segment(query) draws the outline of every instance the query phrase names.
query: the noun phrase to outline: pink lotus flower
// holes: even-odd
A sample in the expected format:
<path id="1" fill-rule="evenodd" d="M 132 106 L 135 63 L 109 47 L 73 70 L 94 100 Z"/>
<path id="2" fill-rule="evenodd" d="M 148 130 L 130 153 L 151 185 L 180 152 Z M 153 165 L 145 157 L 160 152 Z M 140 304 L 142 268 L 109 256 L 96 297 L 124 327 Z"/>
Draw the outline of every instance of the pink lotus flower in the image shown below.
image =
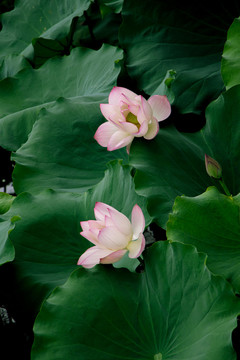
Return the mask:
<path id="1" fill-rule="evenodd" d="M 133 208 L 131 216 L 131 221 L 124 215 L 112 207 L 101 202 L 96 202 L 94 210 L 96 220 L 82 221 L 80 223 L 83 230 L 80 234 L 94 244 L 95 246 L 91 247 L 82 254 L 78 261 L 78 265 L 81 265 L 86 268 L 91 268 L 99 263 L 106 264 L 114 263 L 121 259 L 128 251 L 129 258 L 136 258 L 140 256 L 145 246 L 145 239 L 143 233 L 145 226 L 145 220 L 141 208 L 136 204 Z"/>
<path id="2" fill-rule="evenodd" d="M 157 134 L 159 130 L 159 122 L 166 119 L 171 114 L 171 106 L 166 96 L 154 95 L 147 100 L 143 97 L 123 87 L 114 87 L 109 95 L 109 104 L 100 104 L 100 108 L 103 115 L 108 121 L 99 126 L 94 136 L 95 139 L 101 146 L 106 147 L 110 151 L 118 149 L 127 146 L 127 150 L 129 153 L 129 149 L 134 137 L 143 137 L 148 140 L 153 139 Z"/>

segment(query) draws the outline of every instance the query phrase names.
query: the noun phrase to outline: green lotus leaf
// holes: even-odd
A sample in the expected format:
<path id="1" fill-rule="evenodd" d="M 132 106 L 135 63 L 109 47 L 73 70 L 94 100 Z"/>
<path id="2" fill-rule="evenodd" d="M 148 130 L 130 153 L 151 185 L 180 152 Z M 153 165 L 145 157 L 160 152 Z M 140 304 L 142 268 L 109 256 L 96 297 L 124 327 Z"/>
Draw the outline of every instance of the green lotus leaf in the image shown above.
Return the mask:
<path id="1" fill-rule="evenodd" d="M 57 286 L 65 282 L 73 270 L 77 268 L 77 261 L 81 254 L 93 244 L 78 234 L 81 232 L 80 221 L 95 220 L 94 211 L 95 203 L 99 201 L 109 204 L 129 217 L 133 207 L 137 202 L 142 209 L 148 226 L 151 220 L 146 209 L 146 199 L 139 196 L 135 193 L 133 179 L 130 173 L 131 169 L 128 165 L 123 166 L 117 161 L 110 163 L 103 180 L 87 193 L 79 194 L 59 192 L 48 190 L 36 195 L 25 193 L 20 194 L 15 200 L 11 208 L 12 213 L 20 214 L 21 219 L 10 236 L 16 251 L 14 265 L 17 281 L 15 287 L 23 297 L 29 313 L 38 311 L 40 305 L 45 296 Z"/>
<path id="2" fill-rule="evenodd" d="M 60 41 L 49 39 L 42 38 L 38 38 L 33 40 L 34 54 L 34 60 L 33 58 L 34 67 L 38 68 L 39 67 L 43 65 L 47 60 L 55 56 L 61 56 L 65 55 L 69 52 L 70 44 L 69 45 L 66 39 Z"/>
<path id="3" fill-rule="evenodd" d="M 8 77 L 12 77 L 25 68 L 30 67 L 31 67 L 30 63 L 21 55 L 9 55 L 5 57 L 2 60 L 0 67 L 0 80 L 1 80 Z"/>
<path id="4" fill-rule="evenodd" d="M 12 203 L 15 198 L 15 197 L 10 195 L 6 193 L 0 193 L 0 265 L 13 260 L 15 256 L 15 251 L 12 243 L 9 237 L 10 232 L 14 229 L 15 225 L 15 222 L 19 220 L 20 219 L 18 215 L 12 216 L 14 215 L 7 211 L 11 208 Z"/>
<path id="5" fill-rule="evenodd" d="M 174 102 L 175 96 L 172 90 L 172 86 L 175 80 L 176 76 L 176 71 L 172 70 L 168 70 L 164 78 L 160 84 L 154 91 L 153 93 L 157 95 L 166 95 L 171 105 Z"/>
<path id="6" fill-rule="evenodd" d="M 11 195 L 6 193 L 0 192 L 0 214 L 3 214 L 7 212 L 10 208 L 15 197 Z"/>
<path id="7" fill-rule="evenodd" d="M 0 114 L 0 145 L 9 150 L 16 150 L 26 141 L 34 123 L 39 113 L 42 108 L 49 109 L 55 105 L 57 100 L 61 97 L 81 103 L 84 97 L 100 102 L 106 99 L 111 89 L 115 84 L 120 68 L 119 60 L 122 59 L 123 54 L 121 50 L 105 44 L 100 50 L 96 51 L 84 48 L 77 48 L 72 50 L 70 56 L 58 57 L 49 60 L 40 68 L 36 70 L 32 69 L 24 69 L 13 78 L 7 78 L 0 82 L 0 96 L 2 100 Z"/>
<path id="8" fill-rule="evenodd" d="M 5 217 L 0 216 L 0 265 L 13 260 L 15 255 L 15 251 L 12 243 L 9 239 L 9 232 L 14 228 L 14 224 L 10 221 L 12 220 Z"/>
<path id="9" fill-rule="evenodd" d="M 122 0 L 99 0 L 98 2 L 100 6 L 100 7 L 105 6 L 107 7 L 112 11 L 116 13 L 120 13 L 122 9 L 124 1 Z"/>
<path id="10" fill-rule="evenodd" d="M 15 6 L 13 10 L 2 15 L 1 20 L 3 29 L 0 33 L 0 52 L 2 56 L 13 54 L 21 54 L 28 58 L 32 59 L 33 55 L 33 51 L 32 40 L 36 38 L 41 37 L 48 39 L 61 39 L 67 35 L 69 31 L 71 23 L 74 17 L 81 16 L 85 10 L 87 10 L 91 2 L 88 0 L 81 0 L 81 3 L 77 0 L 50 1 L 46 0 L 19 0 L 15 2 Z"/>
<path id="11" fill-rule="evenodd" d="M 127 55 L 126 65 L 129 73 L 137 83 L 138 87 L 150 95 L 154 94 L 155 90 L 163 80 L 166 73 L 169 69 L 174 69 L 177 73 L 172 88 L 175 95 L 175 105 L 181 113 L 193 112 L 200 113 L 205 105 L 218 96 L 224 87 L 221 76 L 221 57 L 227 31 L 234 18 L 239 15 L 239 6 L 236 1 L 219 0 L 217 7 L 201 2 L 187 2 L 155 0 L 150 2 L 133 0 L 124 1 L 122 13 L 123 23 L 120 29 L 120 43 Z"/>
<path id="12" fill-rule="evenodd" d="M 104 178 L 94 187 L 85 193 L 84 205 L 87 211 L 87 218 L 82 220 L 88 220 L 90 216 L 94 216 L 93 208 L 96 202 L 99 201 L 106 203 L 112 206 L 122 212 L 128 217 L 130 218 L 133 206 L 137 203 L 142 209 L 145 219 L 146 226 L 149 225 L 152 219 L 149 215 L 147 209 L 147 202 L 145 198 L 136 194 L 135 189 L 133 178 L 131 174 L 132 168 L 128 165 L 123 165 L 122 162 L 123 161 L 115 160 L 108 163 Z"/>
<path id="13" fill-rule="evenodd" d="M 136 191 L 140 194 L 148 198 L 150 215 L 154 217 L 160 226 L 165 227 L 176 196 L 186 195 L 187 196 L 196 196 L 204 192 L 206 188 L 212 185 L 217 186 L 219 190 L 223 191 L 217 180 L 210 178 L 206 172 L 204 159 L 204 155 L 207 154 L 217 161 L 221 166 L 224 180 L 231 194 L 236 196 L 240 191 L 240 169 L 239 165 L 240 151 L 240 86 L 236 86 L 220 96 L 217 100 L 212 102 L 208 107 L 206 111 L 206 125 L 201 131 L 190 134 L 186 134 L 179 132 L 172 126 L 168 126 L 161 129 L 156 137 L 151 141 L 135 139 L 131 147 L 130 154 L 130 164 L 137 169 L 135 177 Z"/>
<path id="14" fill-rule="evenodd" d="M 223 53 L 222 58 L 222 68 L 221 68 L 223 80 L 226 87 L 228 89 L 236 85 L 240 84 L 240 68 L 239 64 L 240 58 L 240 46 L 239 42 L 240 38 L 240 18 L 236 18 L 233 22 L 228 31 L 227 40 L 225 44 Z"/>
<path id="15" fill-rule="evenodd" d="M 14 228 L 16 223 L 20 218 L 16 212 L 14 216 L 11 211 L 8 211 L 11 207 L 13 201 L 15 197 L 5 193 L 0 193 L 0 249 L 0 265 L 13 260 L 15 256 L 15 251 L 12 243 L 9 237 L 9 235 Z"/>
<path id="16" fill-rule="evenodd" d="M 26 191 L 34 193 L 40 192 L 44 189 L 49 188 L 62 191 L 79 192 L 85 191 L 100 181 L 103 177 L 107 162 L 116 158 L 120 158 L 127 159 L 127 154 L 126 149 L 122 149 L 115 152 L 110 152 L 99 145 L 93 137 L 97 128 L 103 121 L 103 117 L 100 110 L 99 101 L 91 98 L 83 98 L 76 101 L 70 100 L 59 99 L 50 110 L 42 109 L 30 135 L 26 143 L 22 145 L 12 157 L 16 164 L 13 174 L 13 181 L 15 190 L 17 194 Z"/>
<path id="17" fill-rule="evenodd" d="M 81 240 L 79 222 L 82 216 L 81 197 L 79 194 L 63 193 L 59 194 L 51 190 L 49 190 L 37 196 L 34 196 L 28 193 L 23 193 L 16 198 L 11 208 L 11 212 L 19 214 L 22 219 L 16 225 L 14 231 L 9 235 L 15 249 L 15 260 L 13 263 L 16 275 L 16 283 L 14 287 L 19 293 L 19 298 L 24 297 L 24 303 L 29 309 L 28 314 L 39 307 L 44 296 L 56 286 L 63 283 L 73 270 L 77 268 L 76 264 L 80 253 L 87 249 L 87 244 Z"/>
<path id="18" fill-rule="evenodd" d="M 230 282 L 239 293 L 240 289 L 240 241 L 239 237 L 240 227 L 239 219 L 240 207 L 240 195 L 233 197 L 228 197 L 222 194 L 215 188 L 211 187 L 205 193 L 193 198 L 183 196 L 176 198 L 173 208 L 173 213 L 169 215 L 169 220 L 167 224 L 167 237 L 169 239 L 195 245 L 199 251 L 206 253 L 208 255 L 207 264 L 210 270 L 215 273 L 223 276 Z"/>
<path id="19" fill-rule="evenodd" d="M 81 269 L 75 271 L 64 285 L 55 289 L 43 305 L 34 325 L 35 340 L 32 351 L 32 360 L 78 359 L 87 360 L 110 360 L 114 359 L 129 360 L 156 360 L 163 359 L 174 360 L 179 359 L 190 360 L 197 359 L 202 360 L 237 359 L 231 344 L 231 332 L 236 325 L 236 316 L 240 310 L 239 298 L 235 297 L 230 286 L 223 278 L 214 276 L 210 273 L 205 264 L 205 256 L 197 253 L 195 248 L 178 243 L 158 242 L 146 251 L 144 255 L 145 263 L 145 271 L 140 274 L 134 274 L 122 269 L 118 270 L 100 265 L 92 271 Z"/>

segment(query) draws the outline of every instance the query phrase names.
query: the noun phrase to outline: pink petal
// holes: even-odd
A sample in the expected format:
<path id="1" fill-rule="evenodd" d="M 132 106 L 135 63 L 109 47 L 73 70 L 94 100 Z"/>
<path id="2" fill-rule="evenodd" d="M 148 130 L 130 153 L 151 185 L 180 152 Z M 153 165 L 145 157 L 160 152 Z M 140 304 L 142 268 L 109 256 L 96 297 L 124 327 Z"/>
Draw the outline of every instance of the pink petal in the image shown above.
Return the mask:
<path id="1" fill-rule="evenodd" d="M 103 116 L 108 120 L 109 120 L 109 118 L 114 116 L 114 115 L 121 118 L 121 116 L 120 107 L 118 105 L 100 104 L 100 109 L 102 113 Z"/>
<path id="2" fill-rule="evenodd" d="M 99 264 L 101 259 L 107 256 L 112 252 L 111 250 L 98 248 L 97 246 L 93 246 L 84 252 L 80 257 L 77 264 L 80 265 L 81 265 L 86 268 L 91 268 L 97 264 Z"/>
<path id="3" fill-rule="evenodd" d="M 102 228 L 103 224 L 102 222 L 94 220 L 87 220 L 89 221 L 84 221 L 80 222 L 80 224 L 82 228 L 84 231 L 89 230 L 95 228 L 99 229 Z"/>
<path id="4" fill-rule="evenodd" d="M 99 144 L 100 145 L 104 147 L 107 147 L 109 140 L 116 131 L 118 131 L 118 128 L 113 124 L 109 122 L 105 122 L 99 126 L 94 136 L 94 138 Z"/>
<path id="5" fill-rule="evenodd" d="M 112 220 L 110 216 L 105 216 L 105 220 L 104 220 L 106 228 L 107 227 L 112 226 L 116 226 L 115 225 Z"/>
<path id="6" fill-rule="evenodd" d="M 114 263 L 118 261 L 124 256 L 127 251 L 128 250 L 119 250 L 114 252 L 113 252 L 109 255 L 105 257 L 100 260 L 100 263 L 105 264 L 110 264 Z"/>
<path id="7" fill-rule="evenodd" d="M 157 119 L 158 122 L 164 120 L 170 115 L 171 111 L 171 106 L 166 96 L 154 95 L 148 99 L 148 102 L 151 107 L 153 112 L 153 116 Z"/>
<path id="8" fill-rule="evenodd" d="M 137 95 L 134 99 L 131 100 L 134 105 L 141 106 L 141 102 L 143 97 L 141 95 Z"/>
<path id="9" fill-rule="evenodd" d="M 132 91 L 127 89 L 123 87 L 113 87 L 109 95 L 109 104 L 114 105 L 119 105 L 121 100 L 122 100 L 122 95 L 124 95 L 129 98 L 132 99 L 134 99 L 137 95 L 133 92 Z"/>
<path id="10" fill-rule="evenodd" d="M 122 125 L 125 121 L 126 123 L 126 120 L 124 116 L 123 115 L 123 119 L 120 121 L 115 121 L 110 118 L 109 121 L 111 123 L 116 127 L 116 131 L 120 130 L 118 129 L 122 130 Z"/>
<path id="11" fill-rule="evenodd" d="M 89 221 L 81 221 L 80 224 L 82 228 L 83 231 L 88 231 L 90 227 L 89 225 Z"/>
<path id="12" fill-rule="evenodd" d="M 153 117 L 150 123 L 148 123 L 148 130 L 146 134 L 144 136 L 145 139 L 150 140 L 152 139 L 158 134 L 159 130 L 159 124 L 157 120 Z"/>
<path id="13" fill-rule="evenodd" d="M 130 112 L 136 116 L 138 115 L 139 109 L 139 105 L 129 105 L 128 108 L 129 112 Z"/>
<path id="14" fill-rule="evenodd" d="M 95 205 L 94 210 L 95 218 L 99 221 L 105 221 L 105 216 L 110 216 L 109 213 L 109 209 L 115 209 L 109 205 L 106 204 L 101 202 L 96 202 Z"/>
<path id="15" fill-rule="evenodd" d="M 132 232 L 133 232 L 131 223 L 130 222 L 128 218 L 123 214 L 115 209 L 114 210 L 110 209 L 109 211 L 111 218 L 111 219 L 115 226 L 119 231 L 125 235 L 131 236 L 132 238 Z"/>
<path id="16" fill-rule="evenodd" d="M 127 245 L 131 238 L 131 237 L 124 235 L 115 227 L 106 227 L 99 231 L 99 233 L 98 240 L 101 245 L 108 249 L 114 250 L 119 250 L 124 249 Z"/>
<path id="17" fill-rule="evenodd" d="M 121 122 L 121 127 L 123 131 L 124 131 L 130 135 L 130 134 L 134 134 L 138 132 L 138 127 L 135 125 L 131 123 L 127 122 L 123 122 L 122 124 Z"/>
<path id="18" fill-rule="evenodd" d="M 91 231 L 90 230 L 86 230 L 82 232 L 80 232 L 81 237 L 82 236 L 95 245 L 98 245 L 99 243 L 97 237 L 98 233 L 97 235 Z"/>
<path id="19" fill-rule="evenodd" d="M 126 118 L 123 116 L 124 119 L 120 121 L 116 122 L 112 121 L 112 119 L 109 119 L 110 122 L 115 126 L 122 132 L 126 133 L 126 135 L 134 134 L 138 132 L 138 127 L 136 125 L 126 121 Z"/>
<path id="20" fill-rule="evenodd" d="M 145 219 L 142 211 L 140 207 L 136 204 L 133 208 L 131 216 L 131 220 L 133 231 L 133 239 L 134 239 L 138 238 L 139 234 L 143 232 L 145 227 Z"/>
<path id="21" fill-rule="evenodd" d="M 123 99 L 125 100 L 121 100 L 120 103 L 120 109 L 122 110 L 120 110 L 122 113 L 128 111 L 128 105 L 125 98 Z"/>
<path id="22" fill-rule="evenodd" d="M 137 133 L 133 135 L 136 137 L 141 137 L 145 135 L 147 133 L 148 129 L 148 122 L 147 120 L 143 122 L 140 127 Z"/>
<path id="23" fill-rule="evenodd" d="M 119 130 L 113 134 L 109 140 L 107 149 L 108 151 L 112 151 L 124 147 L 130 143 L 131 143 L 134 137 L 135 136 L 131 135 L 123 131 Z"/>
<path id="24" fill-rule="evenodd" d="M 141 125 L 144 121 L 145 121 L 149 122 L 151 119 L 153 115 L 152 109 L 151 107 L 145 98 L 141 96 L 141 106 L 139 107 L 139 111 L 137 115 L 138 120 Z"/>
<path id="25" fill-rule="evenodd" d="M 127 248 L 129 251 L 129 257 L 132 258 L 136 258 L 140 256 L 145 247 L 145 239 L 143 235 L 144 234 L 140 234 L 138 239 L 134 241 L 131 241 Z"/>

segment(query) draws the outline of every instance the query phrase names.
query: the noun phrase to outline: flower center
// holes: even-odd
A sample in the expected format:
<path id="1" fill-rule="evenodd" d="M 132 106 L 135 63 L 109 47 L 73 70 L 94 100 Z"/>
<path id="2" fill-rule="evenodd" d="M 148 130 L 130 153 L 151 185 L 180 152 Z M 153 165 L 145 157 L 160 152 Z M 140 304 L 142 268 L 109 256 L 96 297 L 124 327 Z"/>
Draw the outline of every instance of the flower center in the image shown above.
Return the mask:
<path id="1" fill-rule="evenodd" d="M 137 119 L 137 116 L 136 116 L 130 112 L 129 112 L 126 118 L 126 121 L 133 124 L 137 126 L 138 130 L 140 127 L 140 125 Z"/>

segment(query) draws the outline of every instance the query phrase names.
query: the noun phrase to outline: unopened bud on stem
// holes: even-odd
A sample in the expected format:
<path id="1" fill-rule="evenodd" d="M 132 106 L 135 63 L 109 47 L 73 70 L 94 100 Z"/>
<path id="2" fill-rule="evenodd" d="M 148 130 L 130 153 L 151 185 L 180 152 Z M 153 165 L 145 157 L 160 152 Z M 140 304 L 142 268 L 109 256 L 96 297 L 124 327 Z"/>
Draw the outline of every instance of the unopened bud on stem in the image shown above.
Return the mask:
<path id="1" fill-rule="evenodd" d="M 217 180 L 218 180 L 224 191 L 227 196 L 231 196 L 231 194 L 226 185 L 222 177 L 222 170 L 221 166 L 217 161 L 206 154 L 205 155 L 205 162 L 206 170 L 209 176 Z"/>
<path id="2" fill-rule="evenodd" d="M 221 179 L 222 175 L 222 169 L 219 163 L 214 159 L 209 156 L 210 155 L 205 154 L 205 162 L 206 170 L 209 176 L 214 178 L 217 179 Z"/>

